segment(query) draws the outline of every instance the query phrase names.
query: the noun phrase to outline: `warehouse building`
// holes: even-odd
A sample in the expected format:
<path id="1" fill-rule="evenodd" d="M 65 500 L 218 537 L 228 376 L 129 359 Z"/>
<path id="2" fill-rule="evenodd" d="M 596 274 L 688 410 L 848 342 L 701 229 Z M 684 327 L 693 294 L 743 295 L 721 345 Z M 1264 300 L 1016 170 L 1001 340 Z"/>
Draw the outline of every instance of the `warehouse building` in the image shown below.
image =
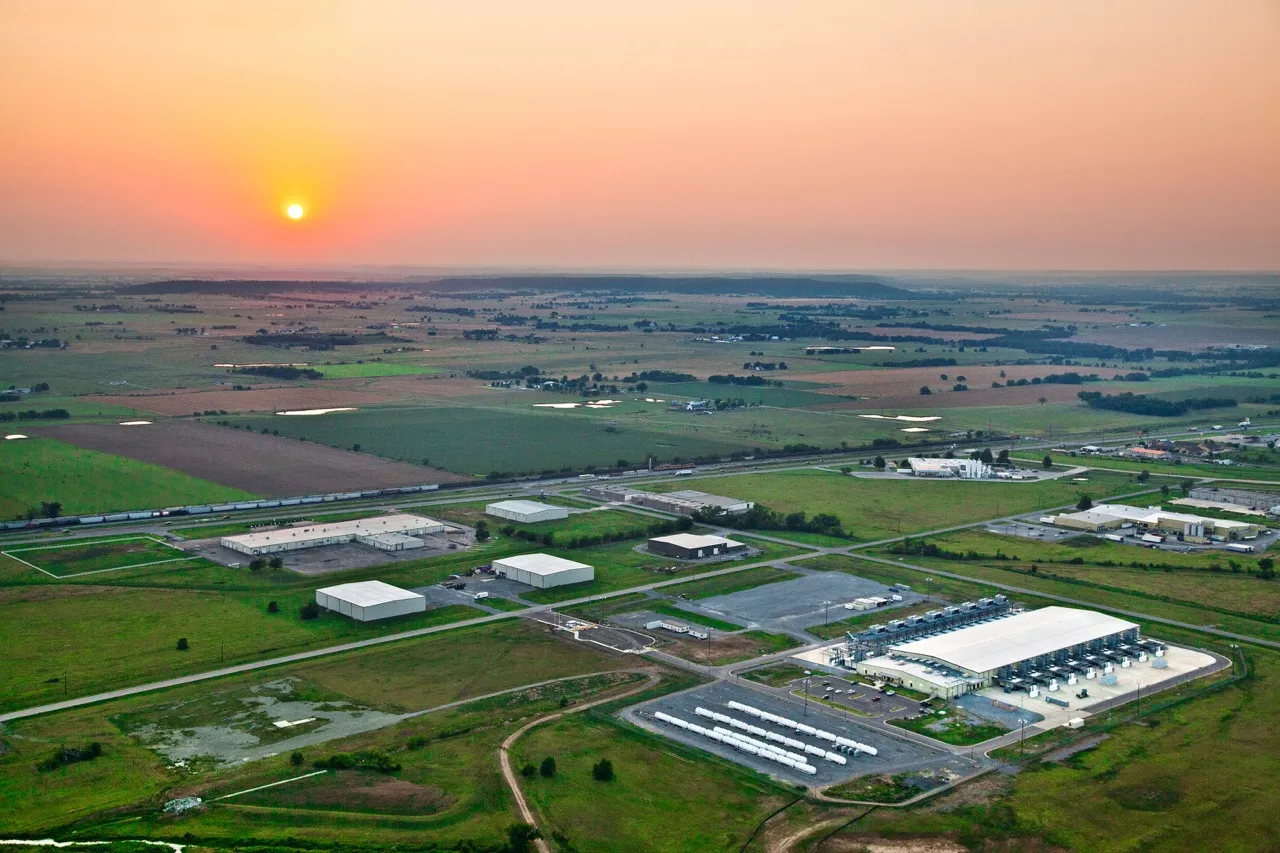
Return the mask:
<path id="1" fill-rule="evenodd" d="M 907 461 L 912 475 L 918 477 L 968 479 L 989 479 L 995 476 L 993 468 L 979 460 L 971 459 L 919 458 L 909 458 Z"/>
<path id="2" fill-rule="evenodd" d="M 539 588 L 549 588 L 590 581 L 594 579 L 594 568 L 589 565 L 545 554 L 535 553 L 496 559 L 492 562 L 492 566 L 498 576 L 504 576 L 515 581 Z"/>
<path id="3" fill-rule="evenodd" d="M 714 495 L 694 490 L 682 490 L 659 494 L 644 491 L 624 486 L 596 485 L 583 490 L 584 496 L 601 500 L 621 502 L 681 515 L 691 516 L 702 510 L 713 509 L 729 514 L 738 514 L 746 512 L 754 506 L 753 502 L 725 496 Z"/>
<path id="4" fill-rule="evenodd" d="M 316 590 L 316 603 L 325 609 L 345 615 L 362 622 L 372 621 L 425 611 L 427 602 L 422 595 L 378 581 L 368 581 L 344 584 Z"/>
<path id="5" fill-rule="evenodd" d="M 1086 511 L 1061 514 L 1048 517 L 1055 526 L 1091 532 L 1102 532 L 1131 526 L 1141 533 L 1156 536 L 1172 535 L 1191 543 L 1204 544 L 1214 540 L 1231 541 L 1256 538 L 1261 531 L 1260 525 L 1251 522 L 1210 518 L 1164 510 L 1157 506 L 1143 508 L 1120 504 L 1099 504 Z"/>
<path id="6" fill-rule="evenodd" d="M 648 539 L 647 547 L 650 552 L 683 560 L 691 560 L 736 553 L 744 553 L 747 549 L 747 544 L 715 535 L 701 535 L 681 533 Z"/>
<path id="7" fill-rule="evenodd" d="M 409 546 L 402 541 L 398 547 L 384 547 L 385 544 L 401 540 L 384 540 L 380 538 L 392 533 L 407 537 L 441 533 L 445 531 L 444 523 L 426 517 L 404 514 L 395 514 L 379 517 L 282 529 L 220 538 L 221 546 L 247 555 L 258 556 L 302 549 L 347 543 L 356 541 L 386 550 L 402 550 Z"/>
<path id="8" fill-rule="evenodd" d="M 1212 487 L 1197 487 L 1190 490 L 1188 496 L 1192 499 L 1203 501 L 1208 505 L 1227 506 L 1264 512 L 1271 515 L 1280 516 L 1280 492 L 1270 492 L 1258 490 Z"/>
<path id="9" fill-rule="evenodd" d="M 569 513 L 566 508 L 533 501 L 521 500 L 507 500 L 487 505 L 485 510 L 486 514 L 512 521 L 524 523 L 532 523 L 544 521 L 566 519 Z"/>
<path id="10" fill-rule="evenodd" d="M 1140 653 L 1139 625 L 1101 613 L 1073 608 L 1052 606 L 1010 615 L 888 646 L 884 654 L 854 664 L 859 673 L 947 698 L 999 683 L 1012 687 L 1044 681 L 1102 665 L 1102 661 Z"/>

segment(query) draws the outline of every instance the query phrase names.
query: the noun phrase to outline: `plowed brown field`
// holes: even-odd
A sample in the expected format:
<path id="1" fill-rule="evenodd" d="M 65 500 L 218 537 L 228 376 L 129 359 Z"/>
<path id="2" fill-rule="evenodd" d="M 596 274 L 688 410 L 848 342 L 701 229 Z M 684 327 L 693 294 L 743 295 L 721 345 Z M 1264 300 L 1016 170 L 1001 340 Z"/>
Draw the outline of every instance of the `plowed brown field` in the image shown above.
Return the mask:
<path id="1" fill-rule="evenodd" d="M 270 435 L 186 421 L 127 427 L 107 424 L 80 424 L 37 428 L 32 432 L 82 447 L 154 463 L 207 480 L 268 497 L 276 497 L 459 481 L 467 479 L 439 470 Z"/>

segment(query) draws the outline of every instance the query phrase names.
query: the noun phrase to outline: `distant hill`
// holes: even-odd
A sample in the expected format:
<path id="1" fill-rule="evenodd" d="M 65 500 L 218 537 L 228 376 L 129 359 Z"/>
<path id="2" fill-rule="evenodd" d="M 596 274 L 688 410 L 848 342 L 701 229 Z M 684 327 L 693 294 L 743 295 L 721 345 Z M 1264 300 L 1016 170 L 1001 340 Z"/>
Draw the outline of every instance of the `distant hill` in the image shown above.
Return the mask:
<path id="1" fill-rule="evenodd" d="M 661 292 L 697 294 L 744 294 L 785 297 L 851 297 L 881 299 L 909 299 L 918 297 L 914 292 L 887 285 L 872 277 L 854 275 L 834 277 L 779 276 L 768 275 L 731 277 L 723 276 L 597 275 L 506 275 L 502 276 L 465 276 L 440 279 L 422 284 L 423 289 L 439 292 L 478 290 L 528 290 L 551 291 L 580 290 L 638 293 Z"/>

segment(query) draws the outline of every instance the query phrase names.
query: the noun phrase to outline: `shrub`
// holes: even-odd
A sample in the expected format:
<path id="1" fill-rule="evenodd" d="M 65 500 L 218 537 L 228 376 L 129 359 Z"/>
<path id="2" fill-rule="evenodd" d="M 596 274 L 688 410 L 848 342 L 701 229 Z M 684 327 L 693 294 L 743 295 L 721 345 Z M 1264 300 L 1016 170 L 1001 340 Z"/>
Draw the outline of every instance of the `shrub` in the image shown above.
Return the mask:
<path id="1" fill-rule="evenodd" d="M 539 770 L 542 777 L 547 778 L 555 777 L 556 771 L 556 760 L 552 757 L 547 757 L 542 760 Z"/>
<path id="2" fill-rule="evenodd" d="M 189 643 L 187 638 L 183 637 L 178 639 L 176 646 L 177 651 L 187 651 L 189 648 Z"/>
<path id="3" fill-rule="evenodd" d="M 610 760 L 606 758 L 602 760 L 593 766 L 592 773 L 593 778 L 598 781 L 608 782 L 614 780 L 614 773 L 613 766 Z"/>
<path id="4" fill-rule="evenodd" d="M 290 764 L 296 767 L 301 766 L 304 762 L 304 757 L 301 751 L 294 751 L 290 757 Z"/>
<path id="5" fill-rule="evenodd" d="M 299 613 L 301 620 L 312 620 L 317 618 L 320 614 L 320 606 L 313 601 L 307 603 L 300 609 Z"/>
<path id="6" fill-rule="evenodd" d="M 538 773 L 538 769 L 533 763 L 525 763 L 521 768 L 520 772 L 523 777 L 528 778 L 534 777 Z"/>
<path id="7" fill-rule="evenodd" d="M 101 744 L 95 741 L 84 747 L 61 747 L 48 758 L 38 764 L 37 769 L 41 771 L 51 771 L 74 763 L 93 760 L 102 755 L 103 750 Z"/>
<path id="8" fill-rule="evenodd" d="M 267 608 L 267 612 L 273 614 L 279 612 L 279 604 L 273 600 L 268 603 Z"/>

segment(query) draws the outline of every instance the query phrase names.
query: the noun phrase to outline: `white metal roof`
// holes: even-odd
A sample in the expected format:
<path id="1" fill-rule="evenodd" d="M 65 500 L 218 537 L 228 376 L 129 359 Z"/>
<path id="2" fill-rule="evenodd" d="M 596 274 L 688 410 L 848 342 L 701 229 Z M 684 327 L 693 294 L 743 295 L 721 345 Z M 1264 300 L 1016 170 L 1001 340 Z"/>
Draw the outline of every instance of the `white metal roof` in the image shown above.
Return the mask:
<path id="1" fill-rule="evenodd" d="M 565 508 L 539 502 L 524 500 L 507 500 L 487 505 L 486 511 L 492 511 L 496 509 L 510 512 L 527 513 L 537 513 L 549 510 L 558 510 L 567 511 Z"/>
<path id="2" fill-rule="evenodd" d="M 1164 510 L 1157 506 L 1145 508 L 1120 504 L 1098 504 L 1086 511 L 1066 514 L 1067 518 L 1081 519 L 1093 522 L 1120 519 L 1148 524 L 1158 524 L 1160 520 L 1174 521 L 1184 523 L 1200 523 L 1209 528 L 1241 528 L 1251 526 L 1248 522 L 1210 518 Z"/>
<path id="3" fill-rule="evenodd" d="M 882 670 L 893 670 L 930 683 L 942 688 L 958 687 L 967 684 L 966 680 L 951 673 L 940 670 L 917 661 L 911 661 L 885 655 L 870 658 L 863 661 L 862 665 Z"/>
<path id="4" fill-rule="evenodd" d="M 316 591 L 352 604 L 356 606 L 365 607 L 396 601 L 424 598 L 422 595 L 375 580 L 375 581 L 356 582 L 338 585 L 317 590 Z"/>
<path id="5" fill-rule="evenodd" d="M 744 544 L 737 541 L 714 535 L 703 535 L 684 533 L 680 533 L 666 536 L 656 537 L 651 540 L 670 544 L 680 547 L 690 549 L 706 548 L 718 545 L 737 546 Z"/>
<path id="6" fill-rule="evenodd" d="M 370 541 L 388 545 L 414 543 L 422 544 L 422 540 L 413 536 L 397 533 L 376 533 L 372 534 L 365 534 L 364 538 Z"/>
<path id="7" fill-rule="evenodd" d="M 534 553 L 514 556 L 494 560 L 493 564 L 500 567 L 517 569 L 537 575 L 550 575 L 564 571 L 592 567 L 586 564 L 541 553 Z"/>
<path id="8" fill-rule="evenodd" d="M 891 646 L 892 651 L 908 656 L 930 658 L 973 673 L 984 673 L 1034 657 L 1138 627 L 1136 624 L 1094 611 L 1053 606 L 1007 616 L 990 622 Z"/>
<path id="9" fill-rule="evenodd" d="M 222 538 L 252 548 L 258 548 L 286 543 L 345 536 L 352 537 L 359 535 L 366 536 L 381 533 L 400 533 L 410 530 L 432 529 L 436 530 L 443 529 L 443 523 L 421 516 L 405 514 L 393 514 L 384 516 L 245 534 Z"/>

